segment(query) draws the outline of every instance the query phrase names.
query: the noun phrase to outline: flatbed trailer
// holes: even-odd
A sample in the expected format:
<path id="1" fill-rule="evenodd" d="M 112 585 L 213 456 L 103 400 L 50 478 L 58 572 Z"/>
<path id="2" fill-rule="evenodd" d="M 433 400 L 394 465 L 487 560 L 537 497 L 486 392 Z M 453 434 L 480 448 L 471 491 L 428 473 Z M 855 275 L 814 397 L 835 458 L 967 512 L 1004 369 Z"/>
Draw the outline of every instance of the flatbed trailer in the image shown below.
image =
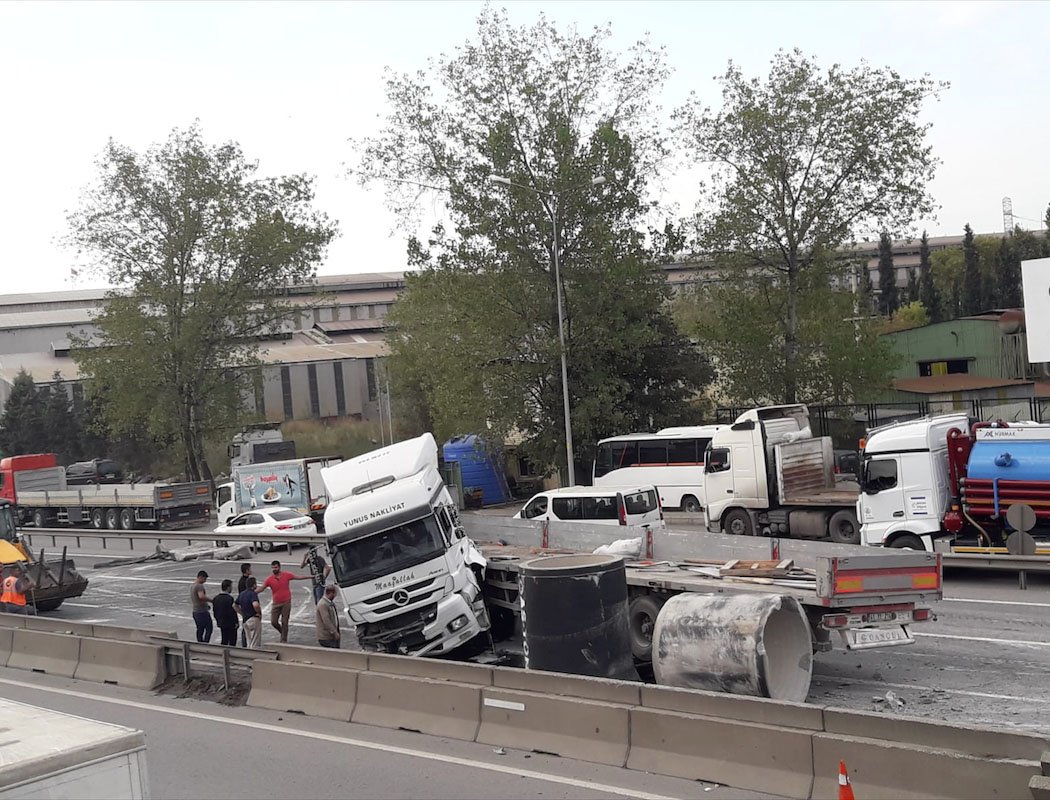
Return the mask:
<path id="1" fill-rule="evenodd" d="M 480 515 L 465 517 L 465 528 L 487 559 L 485 591 L 490 607 L 519 615 L 518 572 L 521 562 L 545 554 L 594 551 L 594 547 L 633 535 L 642 537 L 641 557 L 626 559 L 632 645 L 636 658 L 646 661 L 651 649 L 651 633 L 661 606 L 669 597 L 682 592 L 789 595 L 800 603 L 810 624 L 814 651 L 832 650 L 832 633 L 837 631 L 847 649 L 866 649 L 913 644 L 912 624 L 931 619 L 929 605 L 942 598 L 941 554 L 909 551 L 879 551 L 829 543 L 749 538 L 695 531 L 656 530 L 649 535 L 641 529 L 574 523 L 539 523 Z M 778 571 L 785 577 L 749 577 L 747 567 L 755 562 L 791 562 L 792 571 Z M 514 621 L 496 613 L 493 627 L 507 628 Z M 724 569 L 734 562 L 737 569 Z"/>
<path id="2" fill-rule="evenodd" d="M 96 529 L 116 529 L 131 530 L 142 527 L 175 529 L 195 526 L 210 521 L 210 486 L 206 481 L 188 483 L 108 484 L 39 490 L 18 490 L 17 501 L 20 518 L 41 528 L 51 524 L 88 525 Z"/>

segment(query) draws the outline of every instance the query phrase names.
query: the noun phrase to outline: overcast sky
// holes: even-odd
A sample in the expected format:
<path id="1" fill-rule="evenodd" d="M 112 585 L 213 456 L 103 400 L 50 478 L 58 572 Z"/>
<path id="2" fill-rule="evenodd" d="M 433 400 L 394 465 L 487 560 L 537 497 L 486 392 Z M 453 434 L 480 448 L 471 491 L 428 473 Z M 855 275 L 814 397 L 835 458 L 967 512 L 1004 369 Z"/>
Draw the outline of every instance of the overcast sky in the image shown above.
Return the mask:
<path id="1" fill-rule="evenodd" d="M 383 109 L 382 68 L 413 70 L 472 36 L 480 2 L 179 2 L 53 3 L 0 1 L 0 72 L 3 76 L 0 121 L 0 294 L 99 285 L 99 279 L 70 278 L 71 255 L 54 241 L 64 231 L 65 213 L 94 174 L 93 162 L 109 137 L 140 150 L 198 118 L 209 141 L 236 139 L 266 174 L 305 172 L 317 176 L 317 205 L 340 222 L 341 234 L 320 270 L 322 274 L 401 270 L 405 261 L 404 238 L 383 206 L 381 190 L 366 192 L 344 176 L 353 156 L 346 139 L 375 132 Z M 932 190 L 941 208 L 937 219 L 920 222 L 934 235 L 959 233 L 968 221 L 978 233 L 1002 230 L 1002 197 L 1010 196 L 1020 225 L 1036 229 L 1050 200 L 1047 84 L 1050 79 L 1050 3 L 1001 3 L 969 2 L 909 3 L 512 2 L 507 5 L 514 23 L 530 23 L 541 11 L 560 24 L 613 24 L 614 47 L 626 46 L 648 32 L 655 43 L 665 45 L 674 73 L 662 97 L 669 109 L 695 91 L 715 106 L 720 93 L 713 79 L 731 58 L 751 74 L 764 74 L 776 49 L 799 47 L 825 64 L 854 65 L 862 58 L 913 78 L 925 72 L 953 87 L 925 113 L 934 126 L 930 140 L 943 162 Z M 669 200 L 688 210 L 696 199 L 685 178 L 668 182 Z"/>

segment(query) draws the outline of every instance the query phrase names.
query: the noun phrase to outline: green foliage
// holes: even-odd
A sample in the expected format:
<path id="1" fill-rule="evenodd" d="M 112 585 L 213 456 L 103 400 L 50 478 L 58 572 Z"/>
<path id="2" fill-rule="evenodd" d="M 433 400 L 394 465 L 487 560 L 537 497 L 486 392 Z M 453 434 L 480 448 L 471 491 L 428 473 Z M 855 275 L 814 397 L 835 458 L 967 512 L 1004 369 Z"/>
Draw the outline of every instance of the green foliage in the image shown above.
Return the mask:
<path id="1" fill-rule="evenodd" d="M 300 174 L 269 179 L 256 177 L 256 168 L 234 143 L 208 144 L 197 127 L 173 131 L 165 142 L 140 154 L 111 140 L 98 161 L 98 180 L 85 192 L 79 209 L 69 216 L 69 241 L 89 256 L 113 287 L 95 324 L 99 331 L 96 340 L 77 339 L 73 353 L 107 426 L 115 435 L 144 433 L 160 446 L 178 448 L 190 479 L 210 479 L 212 473 L 204 456 L 204 438 L 221 436 L 238 425 L 258 360 L 256 338 L 271 335 L 302 309 L 292 305 L 273 288 L 310 282 L 336 228 L 324 215 L 312 210 L 312 180 Z"/>
<path id="2" fill-rule="evenodd" d="M 872 285 L 869 271 L 866 258 L 854 267 L 854 271 L 857 285 L 856 297 L 857 315 L 865 317 L 874 314 L 874 300 L 872 294 Z"/>
<path id="3" fill-rule="evenodd" d="M 903 306 L 919 300 L 919 283 L 918 272 L 916 268 L 910 268 L 908 271 L 908 282 L 905 290 L 903 294 Z"/>
<path id="4" fill-rule="evenodd" d="M 522 451 L 537 464 L 553 464 L 562 459 L 564 435 L 555 263 L 564 287 L 566 351 L 573 433 L 582 460 L 600 436 L 676 421 L 710 373 L 705 360 L 671 322 L 666 281 L 653 265 L 679 246 L 680 233 L 671 226 L 644 240 L 646 182 L 667 152 L 652 99 L 667 73 L 660 54 L 641 43 L 624 58 L 607 49 L 608 29 L 564 35 L 544 18 L 529 27 L 511 27 L 504 13 L 486 9 L 479 18 L 477 36 L 450 56 L 436 57 L 422 74 L 388 76 L 386 125 L 378 137 L 362 142 L 358 176 L 385 184 L 389 203 L 407 222 L 414 219 L 424 192 L 436 192 L 451 223 L 435 229 L 427 242 L 412 241 L 409 263 L 422 269 L 407 275 L 405 291 L 388 318 L 391 366 L 399 416 L 409 407 L 413 426 L 428 420 L 438 438 L 475 431 L 497 441 L 515 431 L 526 437 Z M 492 175 L 507 177 L 514 186 L 493 184 Z M 605 178 L 604 186 L 592 187 L 594 177 Z"/>
<path id="5" fill-rule="evenodd" d="M 676 115 L 695 157 L 714 171 L 706 190 L 707 212 L 699 216 L 699 247 L 705 252 L 741 254 L 747 266 L 777 280 L 784 288 L 784 299 L 768 305 L 778 316 L 782 393 L 772 398 L 793 403 L 811 381 L 806 373 L 811 358 L 802 341 L 802 288 L 813 283 L 804 278 L 818 250 L 832 251 L 869 230 L 898 231 L 933 210 L 927 186 L 938 163 L 925 139 L 929 126 L 918 121 L 923 103 L 945 87 L 925 77 L 913 80 L 863 63 L 850 71 L 835 65 L 824 71 L 797 50 L 776 54 L 767 79 L 748 78 L 732 62 L 722 78 L 723 108 L 717 113 L 693 101 Z"/>
<path id="6" fill-rule="evenodd" d="M 931 322 L 938 322 L 942 321 L 941 299 L 935 279 L 927 235 L 925 229 L 920 240 L 919 265 L 920 274 L 917 299 L 922 303 L 928 314 Z"/>
<path id="7" fill-rule="evenodd" d="M 963 264 L 961 311 L 963 315 L 971 315 L 982 311 L 982 284 L 980 272 L 980 261 L 978 252 L 974 242 L 974 235 L 971 226 L 967 223 L 964 228 L 963 253 Z"/>
<path id="8" fill-rule="evenodd" d="M 719 376 L 716 385 L 720 400 L 736 405 L 759 405 L 779 402 L 788 392 L 783 342 L 787 334 L 785 324 L 788 290 L 783 281 L 771 281 L 761 273 L 736 264 L 721 263 L 720 268 L 725 279 L 681 298 L 676 305 L 681 326 L 697 335 L 711 353 Z M 886 388 L 897 361 L 888 344 L 880 338 L 878 321 L 854 310 L 855 296 L 849 291 L 832 288 L 831 278 L 838 275 L 820 258 L 814 267 L 801 274 L 796 326 L 800 363 L 795 377 L 797 397 L 808 402 L 845 403 Z"/>
<path id="9" fill-rule="evenodd" d="M 929 314 L 921 301 L 914 301 L 900 307 L 889 320 L 885 320 L 880 331 L 886 333 L 921 327 L 930 324 Z"/>
<path id="10" fill-rule="evenodd" d="M 944 321 L 957 318 L 963 314 L 962 288 L 965 266 L 963 252 L 959 247 L 936 251 L 930 255 L 936 292 L 940 298 L 940 320 Z"/>
<path id="11" fill-rule="evenodd" d="M 37 388 L 32 378 L 25 370 L 21 370 L 13 381 L 11 391 L 0 417 L 0 454 L 7 456 L 43 452 L 47 452 L 47 435 L 45 418 L 39 402 Z"/>
<path id="12" fill-rule="evenodd" d="M 879 296 L 878 300 L 880 314 L 887 317 L 892 316 L 899 306 L 898 294 L 892 247 L 893 242 L 888 232 L 884 231 L 880 234 L 878 254 Z"/>

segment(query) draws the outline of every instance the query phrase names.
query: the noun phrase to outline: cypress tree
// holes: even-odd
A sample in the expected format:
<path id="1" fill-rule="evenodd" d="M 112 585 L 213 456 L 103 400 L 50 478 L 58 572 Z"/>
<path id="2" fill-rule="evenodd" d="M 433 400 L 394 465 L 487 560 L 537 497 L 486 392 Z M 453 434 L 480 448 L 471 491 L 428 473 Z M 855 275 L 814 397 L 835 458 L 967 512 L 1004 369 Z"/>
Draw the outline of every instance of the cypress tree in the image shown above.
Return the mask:
<path id="1" fill-rule="evenodd" d="M 919 282 L 918 299 L 923 303 L 932 324 L 943 320 L 943 314 L 940 295 L 934 278 L 927 233 L 924 230 L 920 242 Z"/>
<path id="2" fill-rule="evenodd" d="M 961 305 L 961 314 L 970 315 L 978 313 L 982 310 L 982 286 L 977 249 L 974 244 L 974 236 L 971 226 L 967 223 L 964 228 L 963 250 L 964 254 L 964 266 Z"/>
<path id="3" fill-rule="evenodd" d="M 899 306 L 898 295 L 892 249 L 892 241 L 888 233 L 884 231 L 880 236 L 878 256 L 879 294 L 878 302 L 880 315 L 890 317 Z"/>

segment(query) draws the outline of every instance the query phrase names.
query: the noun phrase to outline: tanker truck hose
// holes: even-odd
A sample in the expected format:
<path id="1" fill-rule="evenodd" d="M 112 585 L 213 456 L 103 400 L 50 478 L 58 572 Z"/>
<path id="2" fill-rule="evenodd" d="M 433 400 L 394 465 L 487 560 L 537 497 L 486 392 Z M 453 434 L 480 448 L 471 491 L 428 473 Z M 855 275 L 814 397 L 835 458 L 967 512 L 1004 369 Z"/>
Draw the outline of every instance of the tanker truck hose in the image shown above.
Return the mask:
<path id="1" fill-rule="evenodd" d="M 981 540 L 985 542 L 987 547 L 991 547 L 992 543 L 990 535 L 983 529 L 983 527 L 974 520 L 967 511 L 965 505 L 960 505 L 964 516 L 980 533 Z"/>

